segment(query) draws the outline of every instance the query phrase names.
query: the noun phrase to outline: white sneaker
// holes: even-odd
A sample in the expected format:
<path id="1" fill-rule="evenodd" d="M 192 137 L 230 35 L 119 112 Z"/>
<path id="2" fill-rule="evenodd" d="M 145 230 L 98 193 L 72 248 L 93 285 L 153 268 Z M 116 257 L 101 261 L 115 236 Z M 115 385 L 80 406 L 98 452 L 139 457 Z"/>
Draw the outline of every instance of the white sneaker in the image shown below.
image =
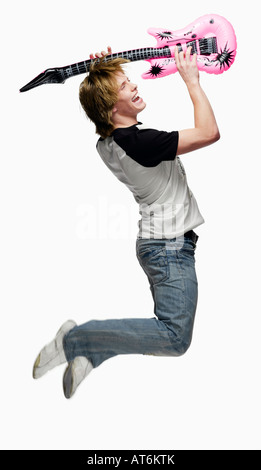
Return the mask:
<path id="1" fill-rule="evenodd" d="M 78 356 L 72 361 L 68 365 L 64 373 L 63 380 L 63 386 L 64 394 L 67 399 L 71 398 L 74 394 L 77 388 L 80 384 L 87 376 L 93 368 L 92 364 L 86 357 L 82 356 Z"/>
<path id="2" fill-rule="evenodd" d="M 63 347 L 63 339 L 66 333 L 76 326 L 76 322 L 69 320 L 63 324 L 57 333 L 55 338 L 41 350 L 34 364 L 33 369 L 33 378 L 37 379 L 43 376 L 47 372 L 57 366 L 66 362 L 66 358 Z"/>

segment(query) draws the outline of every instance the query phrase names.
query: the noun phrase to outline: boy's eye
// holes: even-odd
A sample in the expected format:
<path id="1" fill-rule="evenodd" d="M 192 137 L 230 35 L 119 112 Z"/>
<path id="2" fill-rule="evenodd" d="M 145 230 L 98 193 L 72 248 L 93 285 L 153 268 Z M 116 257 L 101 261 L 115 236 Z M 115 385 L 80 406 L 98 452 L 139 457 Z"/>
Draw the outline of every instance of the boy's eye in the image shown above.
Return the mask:
<path id="1" fill-rule="evenodd" d="M 121 89 L 124 89 L 125 88 L 126 82 L 122 84 Z M 130 82 L 130 79 L 128 78 L 125 80 L 128 82 Z"/>

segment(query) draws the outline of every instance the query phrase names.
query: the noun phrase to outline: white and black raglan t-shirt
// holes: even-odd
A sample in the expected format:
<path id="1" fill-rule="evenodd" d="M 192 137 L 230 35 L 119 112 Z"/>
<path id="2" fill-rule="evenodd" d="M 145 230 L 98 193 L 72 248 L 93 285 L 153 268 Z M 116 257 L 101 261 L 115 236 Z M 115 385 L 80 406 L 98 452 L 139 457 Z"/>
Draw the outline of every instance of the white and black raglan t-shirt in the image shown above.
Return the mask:
<path id="1" fill-rule="evenodd" d="M 129 188 L 140 207 L 140 216 L 138 238 L 173 239 L 202 224 L 204 220 L 200 212 L 196 201 L 188 185 L 185 170 L 178 156 L 176 156 L 179 136 L 178 131 L 168 132 L 146 128 L 143 124 L 139 123 L 126 128 L 119 128 L 114 130 L 111 136 L 104 139 L 100 138 L 97 143 L 97 149 L 103 161 L 119 180 Z"/>

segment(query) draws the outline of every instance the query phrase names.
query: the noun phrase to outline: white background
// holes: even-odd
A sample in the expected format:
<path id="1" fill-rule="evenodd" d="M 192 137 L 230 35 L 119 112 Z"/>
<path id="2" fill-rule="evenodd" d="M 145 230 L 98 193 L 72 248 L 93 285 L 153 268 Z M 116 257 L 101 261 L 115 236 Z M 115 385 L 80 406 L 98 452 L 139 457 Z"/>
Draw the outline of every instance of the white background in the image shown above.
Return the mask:
<path id="1" fill-rule="evenodd" d="M 260 30 L 258 1 L 232 2 L 221 0 L 212 8 L 209 1 L 124 1 L 100 2 L 57 0 L 33 1 L 6 1 L 1 7 L 1 193 L 1 448 L 7 449 L 260 449 L 260 203 Z M 221 133 L 221 140 L 213 146 L 182 157 L 190 186 L 196 197 L 206 223 L 196 230 L 200 237 L 196 254 L 199 286 L 199 299 L 193 342 L 188 352 L 180 358 L 162 358 L 138 356 L 120 356 L 106 362 L 92 372 L 70 402 L 64 398 L 62 390 L 63 365 L 36 382 L 32 378 L 32 365 L 41 347 L 52 338 L 65 319 L 72 318 L 79 324 L 92 319 L 153 316 L 153 304 L 148 282 L 136 259 L 135 244 L 139 214 L 133 196 L 107 169 L 96 152 L 94 126 L 84 116 L 78 100 L 78 87 L 84 76 L 71 78 L 63 85 L 45 85 L 20 95 L 18 90 L 46 68 L 65 65 L 87 59 L 90 53 L 112 46 L 114 52 L 135 48 L 155 45 L 155 40 L 145 32 L 150 27 L 181 29 L 206 12 L 221 14 L 233 24 L 237 34 L 238 50 L 236 61 L 229 71 L 218 77 L 201 72 L 201 83 L 213 106 Z M 146 62 L 128 64 L 128 74 L 137 85 L 148 106 L 140 117 L 143 122 L 158 129 L 177 130 L 193 126 L 193 109 L 184 84 L 178 74 L 156 80 L 142 80 L 140 75 L 150 67 Z"/>

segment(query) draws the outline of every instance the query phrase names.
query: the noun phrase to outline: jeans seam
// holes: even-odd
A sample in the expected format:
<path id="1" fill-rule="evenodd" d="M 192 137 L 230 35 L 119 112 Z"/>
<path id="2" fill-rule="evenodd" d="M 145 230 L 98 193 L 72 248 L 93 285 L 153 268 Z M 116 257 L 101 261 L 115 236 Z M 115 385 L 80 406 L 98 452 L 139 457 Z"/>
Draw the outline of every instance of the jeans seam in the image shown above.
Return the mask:
<path id="1" fill-rule="evenodd" d="M 185 288 L 184 271 L 180 257 L 180 254 L 177 250 L 176 253 L 176 257 L 178 269 L 179 269 L 180 277 L 182 280 L 182 308 L 183 308 L 182 312 L 183 324 L 184 322 L 184 317 L 186 313 L 186 303 Z"/>

